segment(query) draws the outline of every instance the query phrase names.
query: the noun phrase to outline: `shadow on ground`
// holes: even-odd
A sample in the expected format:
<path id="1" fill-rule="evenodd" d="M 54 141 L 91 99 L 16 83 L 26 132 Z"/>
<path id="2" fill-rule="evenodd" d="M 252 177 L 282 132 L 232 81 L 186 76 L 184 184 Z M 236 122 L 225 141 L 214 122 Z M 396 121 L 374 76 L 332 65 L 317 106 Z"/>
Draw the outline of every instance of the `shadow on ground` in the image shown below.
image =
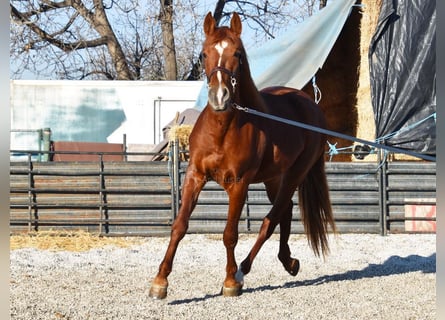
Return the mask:
<path id="1" fill-rule="evenodd" d="M 288 282 L 281 286 L 273 286 L 267 285 L 254 288 L 248 288 L 243 290 L 243 294 L 256 292 L 269 291 L 284 288 L 292 288 L 306 286 L 320 285 L 332 282 L 351 280 L 356 280 L 368 278 L 389 276 L 413 272 L 434 273 L 436 272 L 436 253 L 435 253 L 427 257 L 416 255 L 411 255 L 406 257 L 392 256 L 383 263 L 381 264 L 371 264 L 361 270 L 352 270 L 342 273 L 327 275 L 312 279 Z M 218 294 L 207 295 L 203 297 L 171 301 L 169 304 L 176 305 L 203 301 L 220 296 L 222 294 L 218 293 Z"/>

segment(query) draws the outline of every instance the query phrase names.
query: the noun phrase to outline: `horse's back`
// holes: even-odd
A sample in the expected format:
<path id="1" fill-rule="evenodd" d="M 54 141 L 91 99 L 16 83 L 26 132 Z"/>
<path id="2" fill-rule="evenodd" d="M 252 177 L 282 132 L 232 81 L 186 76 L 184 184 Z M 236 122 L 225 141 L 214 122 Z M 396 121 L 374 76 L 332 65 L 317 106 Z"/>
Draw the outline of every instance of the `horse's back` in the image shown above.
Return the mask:
<path id="1" fill-rule="evenodd" d="M 282 86 L 270 86 L 272 87 L 267 87 L 261 90 L 260 91 L 261 94 L 270 94 L 278 96 L 290 93 L 305 97 L 311 99 L 311 97 L 306 93 L 304 91 L 293 88 Z"/>
<path id="2" fill-rule="evenodd" d="M 297 89 L 281 86 L 277 86 L 273 87 L 268 87 L 261 90 L 260 92 L 268 107 L 269 113 L 286 119 L 303 122 L 315 126 L 325 128 L 326 126 L 326 121 L 322 110 L 312 99 L 309 95 L 302 91 Z"/>

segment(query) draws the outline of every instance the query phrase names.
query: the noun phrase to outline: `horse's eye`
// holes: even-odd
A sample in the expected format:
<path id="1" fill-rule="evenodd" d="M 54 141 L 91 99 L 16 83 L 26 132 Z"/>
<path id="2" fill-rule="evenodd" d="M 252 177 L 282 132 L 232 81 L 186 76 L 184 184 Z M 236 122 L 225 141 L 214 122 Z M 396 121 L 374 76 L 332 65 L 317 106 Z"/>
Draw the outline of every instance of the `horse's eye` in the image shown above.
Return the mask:
<path id="1" fill-rule="evenodd" d="M 199 57 L 199 61 L 200 59 L 201 61 L 205 59 L 206 57 L 207 59 L 207 55 L 203 52 L 201 52 Z"/>
<path id="2" fill-rule="evenodd" d="M 242 53 L 238 51 L 236 52 L 235 52 L 234 56 L 239 59 L 239 63 L 242 64 Z"/>

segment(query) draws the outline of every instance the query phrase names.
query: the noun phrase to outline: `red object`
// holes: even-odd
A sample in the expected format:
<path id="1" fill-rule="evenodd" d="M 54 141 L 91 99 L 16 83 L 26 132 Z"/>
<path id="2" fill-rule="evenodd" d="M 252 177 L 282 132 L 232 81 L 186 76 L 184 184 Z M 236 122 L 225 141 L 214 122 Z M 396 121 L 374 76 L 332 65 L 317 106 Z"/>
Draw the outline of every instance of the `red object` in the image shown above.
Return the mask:
<path id="1" fill-rule="evenodd" d="M 109 143 L 85 142 L 57 141 L 53 141 L 53 149 L 55 153 L 53 157 L 52 161 L 100 161 L 100 153 L 111 153 L 109 152 L 118 153 L 122 154 L 103 154 L 103 161 L 124 161 L 123 148 L 123 144 Z M 72 153 L 64 153 L 65 152 L 74 152 Z M 62 153 L 56 153 L 61 151 Z"/>

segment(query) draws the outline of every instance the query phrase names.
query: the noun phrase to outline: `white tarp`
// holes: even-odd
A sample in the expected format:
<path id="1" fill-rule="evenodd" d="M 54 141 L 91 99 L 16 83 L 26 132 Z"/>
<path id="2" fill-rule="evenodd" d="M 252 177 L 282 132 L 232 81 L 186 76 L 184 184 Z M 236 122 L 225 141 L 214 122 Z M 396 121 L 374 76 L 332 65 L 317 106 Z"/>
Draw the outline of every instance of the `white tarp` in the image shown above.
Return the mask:
<path id="1" fill-rule="evenodd" d="M 301 89 L 316 73 L 322 66 L 341 31 L 346 20 L 356 0 L 331 0 L 326 7 L 277 38 L 269 41 L 259 48 L 254 49 L 247 53 L 252 76 L 259 89 L 271 86 L 281 85 Z M 207 102 L 207 93 L 206 86 L 203 86 L 197 100 L 196 107 L 200 109 L 204 108 Z"/>

